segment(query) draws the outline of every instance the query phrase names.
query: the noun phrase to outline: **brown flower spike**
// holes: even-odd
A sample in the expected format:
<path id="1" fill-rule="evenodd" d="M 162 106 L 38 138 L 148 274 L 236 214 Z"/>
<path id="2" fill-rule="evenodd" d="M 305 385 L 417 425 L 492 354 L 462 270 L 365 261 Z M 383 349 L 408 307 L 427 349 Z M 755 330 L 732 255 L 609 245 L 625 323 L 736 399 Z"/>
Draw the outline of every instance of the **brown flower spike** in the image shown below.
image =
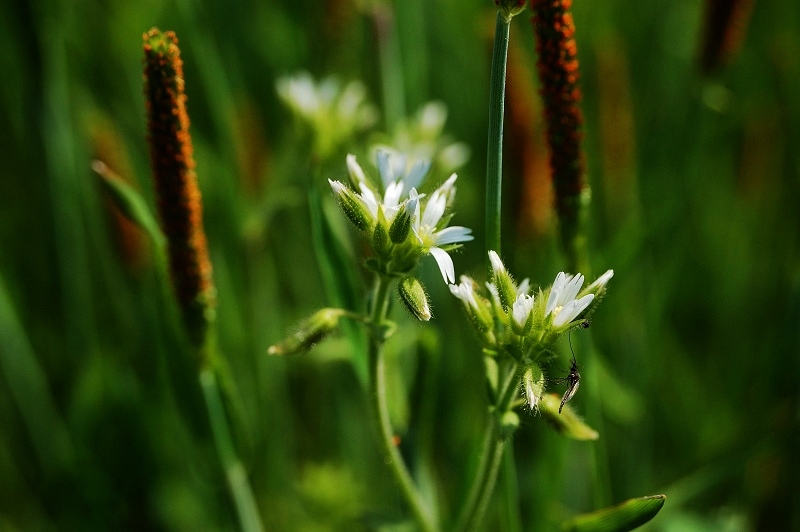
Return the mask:
<path id="1" fill-rule="evenodd" d="M 555 193 L 556 209 L 559 217 L 562 241 L 573 265 L 578 260 L 575 256 L 582 193 L 585 187 L 583 154 L 581 148 L 583 116 L 579 105 L 581 98 L 576 42 L 574 38 L 575 28 L 570 8 L 572 0 L 531 0 L 531 8 L 534 14 L 532 20 L 537 44 L 538 60 L 537 64 L 541 81 L 551 165 Z"/>
<path id="2" fill-rule="evenodd" d="M 148 119 L 148 137 L 154 181 L 163 230 L 167 238 L 169 261 L 172 281 L 176 295 L 191 342 L 198 347 L 204 344 L 213 313 L 215 299 L 206 239 L 202 224 L 202 204 L 194 167 L 193 150 L 185 104 L 184 80 L 178 40 L 173 32 L 162 32 L 154 28 L 143 35 L 145 56 L 144 65 L 145 96 Z"/>

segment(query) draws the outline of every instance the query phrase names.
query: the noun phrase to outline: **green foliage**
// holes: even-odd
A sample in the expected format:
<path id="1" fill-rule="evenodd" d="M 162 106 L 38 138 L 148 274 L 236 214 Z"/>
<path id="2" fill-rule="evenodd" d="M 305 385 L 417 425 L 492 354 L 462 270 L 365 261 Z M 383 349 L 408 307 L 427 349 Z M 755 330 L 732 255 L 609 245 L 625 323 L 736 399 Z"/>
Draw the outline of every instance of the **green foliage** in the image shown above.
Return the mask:
<path id="1" fill-rule="evenodd" d="M 149 213 L 156 212 L 148 171 L 141 78 L 141 33 L 154 25 L 177 32 L 181 44 L 200 189 L 218 299 L 217 342 L 228 363 L 236 408 L 235 443 L 267 530 L 372 529 L 403 524 L 409 513 L 382 468 L 358 371 L 352 363 L 366 344 L 360 325 L 343 319 L 343 333 L 321 342 L 306 358 L 268 357 L 267 350 L 313 309 L 334 306 L 366 313 L 360 286 L 370 272 L 352 266 L 364 242 L 337 209 L 327 179 L 346 181 L 346 153 L 369 162 L 371 141 L 386 141 L 402 128 L 381 118 L 353 136 L 320 139 L 301 126 L 278 96 L 274 83 L 285 74 L 307 69 L 318 80 L 335 73 L 342 86 L 357 79 L 383 113 L 392 98 L 392 122 L 436 99 L 450 110 L 445 133 L 471 147 L 472 159 L 459 169 L 456 223 L 476 229 L 476 241 L 452 254 L 457 273 L 487 281 L 483 205 L 491 28 L 496 9 L 488 0 L 380 2 L 393 8 L 394 68 L 401 91 L 384 94 L 374 13 L 346 0 L 310 3 L 301 9 L 293 0 L 231 3 L 138 1 L 0 3 L 0 62 L 8 74 L 0 86 L 0 393 L 0 527 L 23 530 L 234 529 L 238 526 L 203 413 L 195 374 L 184 376 L 185 393 L 171 377 L 181 345 L 148 245 L 136 247 L 137 234 L 119 225 L 90 163 L 99 159 L 137 190 Z M 519 428 L 506 445 L 514 446 L 517 474 L 513 502 L 500 491 L 488 503 L 486 529 L 510 531 L 514 513 L 523 530 L 555 530 L 565 520 L 637 493 L 662 492 L 670 498 L 649 529 L 798 529 L 795 459 L 800 395 L 800 154 L 800 6 L 789 0 L 756 3 L 740 51 L 711 76 L 697 69 L 704 11 L 702 2 L 574 2 L 585 120 L 584 141 L 591 194 L 585 244 L 593 278 L 610 267 L 616 274 L 590 328 L 571 332 L 582 385 L 563 412 L 578 412 L 600 436 L 595 442 L 573 442 L 544 429 L 526 410 L 519 410 Z M 419 272 L 435 318 L 418 325 L 395 306 L 390 315 L 403 326 L 386 344 L 393 409 L 407 417 L 396 433 L 399 448 L 438 505 L 444 529 L 461 502 L 487 414 L 482 339 L 465 323 L 460 303 L 449 294 L 433 261 L 422 260 Z M 534 75 L 535 55 L 528 15 L 512 20 L 508 84 L 527 80 L 532 89 L 507 93 L 503 257 L 510 271 L 531 274 L 532 286 L 546 286 L 564 267 L 547 202 L 531 203 L 546 167 Z M 557 379 L 569 363 L 568 340 L 562 336 L 543 374 Z M 530 121 L 531 137 L 511 133 L 511 117 Z M 98 115 L 114 125 L 98 133 Z M 430 173 L 446 179 L 444 163 Z"/>

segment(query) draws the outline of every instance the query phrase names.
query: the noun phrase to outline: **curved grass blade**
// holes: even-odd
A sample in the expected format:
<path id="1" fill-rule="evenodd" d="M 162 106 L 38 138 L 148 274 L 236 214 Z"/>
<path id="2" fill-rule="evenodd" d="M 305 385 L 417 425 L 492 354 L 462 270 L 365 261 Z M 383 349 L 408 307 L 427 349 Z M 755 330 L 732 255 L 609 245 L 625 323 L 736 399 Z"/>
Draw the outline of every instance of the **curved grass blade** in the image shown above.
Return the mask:
<path id="1" fill-rule="evenodd" d="M 631 499 L 618 505 L 578 516 L 562 524 L 562 530 L 576 532 L 623 532 L 635 529 L 649 521 L 660 511 L 666 500 L 666 495 L 661 494 Z"/>

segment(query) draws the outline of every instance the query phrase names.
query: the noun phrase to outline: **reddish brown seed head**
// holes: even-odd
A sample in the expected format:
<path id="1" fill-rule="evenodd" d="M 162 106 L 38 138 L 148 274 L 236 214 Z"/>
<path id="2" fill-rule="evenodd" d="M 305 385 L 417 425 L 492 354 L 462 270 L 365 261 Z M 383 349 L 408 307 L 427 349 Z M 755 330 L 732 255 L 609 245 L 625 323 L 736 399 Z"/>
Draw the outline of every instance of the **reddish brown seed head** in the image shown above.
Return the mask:
<path id="1" fill-rule="evenodd" d="M 214 291 L 205 233 L 203 229 L 201 196 L 197 183 L 184 89 L 184 80 L 178 40 L 173 32 L 161 32 L 155 28 L 144 34 L 144 68 L 145 94 L 148 122 L 148 137 L 153 175 L 162 227 L 167 238 L 171 276 L 177 298 L 191 341 L 197 346 L 204 342 L 214 306 Z"/>

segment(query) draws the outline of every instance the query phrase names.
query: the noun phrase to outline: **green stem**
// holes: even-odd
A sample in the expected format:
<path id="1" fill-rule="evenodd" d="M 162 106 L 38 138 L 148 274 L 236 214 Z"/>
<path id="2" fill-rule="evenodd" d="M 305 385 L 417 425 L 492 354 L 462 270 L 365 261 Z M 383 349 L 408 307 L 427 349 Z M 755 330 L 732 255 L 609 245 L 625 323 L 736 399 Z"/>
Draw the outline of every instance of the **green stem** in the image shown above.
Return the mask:
<path id="1" fill-rule="evenodd" d="M 459 518 L 457 529 L 470 531 L 479 529 L 493 492 L 508 436 L 501 432 L 502 428 L 498 422 L 502 415 L 510 409 L 515 395 L 518 364 L 513 362 L 507 368 L 497 401 L 493 408 L 483 444 L 478 470 L 473 480 L 469 495 Z"/>
<path id="2" fill-rule="evenodd" d="M 518 483 L 517 474 L 513 450 L 513 446 L 508 446 L 504 454 L 503 467 L 504 490 L 506 506 L 505 508 L 506 520 L 504 527 L 508 532 L 517 532 L 523 530 L 520 516 Z"/>
<path id="3" fill-rule="evenodd" d="M 379 2 L 374 9 L 373 16 L 377 39 L 383 94 L 383 99 L 387 131 L 392 131 L 405 114 L 405 91 L 399 39 L 396 28 L 393 7 Z"/>
<path id="4" fill-rule="evenodd" d="M 503 127 L 507 56 L 510 27 L 509 23 L 498 11 L 496 25 L 494 46 L 491 69 L 489 122 L 487 156 L 486 191 L 486 226 L 487 250 L 493 250 L 500 254 L 501 240 L 501 203 L 502 169 Z"/>
<path id="5" fill-rule="evenodd" d="M 383 325 L 387 315 L 389 290 L 391 279 L 378 275 L 376 282 L 372 303 L 371 318 L 372 323 L 369 358 L 370 386 L 369 396 L 373 414 L 378 430 L 384 458 L 392 473 L 421 530 L 428 532 L 438 529 L 430 512 L 426 507 L 418 491 L 394 441 L 394 432 L 391 425 L 386 394 L 385 365 L 383 346 L 385 339 Z"/>
<path id="6" fill-rule="evenodd" d="M 231 435 L 216 376 L 210 366 L 200 370 L 199 379 L 205 399 L 215 443 L 221 464 L 225 473 L 231 495 L 234 501 L 242 530 L 248 532 L 261 532 L 263 528 L 255 499 L 244 467 L 237 457 Z"/>
<path id="7" fill-rule="evenodd" d="M 480 460 L 465 503 L 460 514 L 455 530 L 466 530 L 467 525 L 473 514 L 485 482 L 486 475 L 489 469 L 489 463 L 490 457 L 494 455 L 494 446 L 496 442 L 496 425 L 497 421 L 495 415 L 491 414 L 489 420 L 480 451 Z"/>

